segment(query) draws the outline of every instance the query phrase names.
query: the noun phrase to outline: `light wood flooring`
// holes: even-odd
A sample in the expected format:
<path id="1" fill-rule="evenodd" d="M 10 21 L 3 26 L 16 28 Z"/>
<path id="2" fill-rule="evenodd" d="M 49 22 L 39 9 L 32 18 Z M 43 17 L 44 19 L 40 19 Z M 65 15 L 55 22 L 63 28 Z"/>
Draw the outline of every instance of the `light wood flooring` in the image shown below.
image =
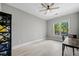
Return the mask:
<path id="1" fill-rule="evenodd" d="M 12 55 L 15 56 L 62 56 L 62 42 L 55 41 L 51 40 L 45 40 L 35 43 L 23 46 L 16 49 L 12 50 Z M 72 48 L 68 48 L 68 46 L 65 50 L 65 56 L 72 56 L 73 55 L 72 50 Z M 79 56 L 79 50 L 78 52 L 75 48 L 75 55 L 78 56 Z"/>

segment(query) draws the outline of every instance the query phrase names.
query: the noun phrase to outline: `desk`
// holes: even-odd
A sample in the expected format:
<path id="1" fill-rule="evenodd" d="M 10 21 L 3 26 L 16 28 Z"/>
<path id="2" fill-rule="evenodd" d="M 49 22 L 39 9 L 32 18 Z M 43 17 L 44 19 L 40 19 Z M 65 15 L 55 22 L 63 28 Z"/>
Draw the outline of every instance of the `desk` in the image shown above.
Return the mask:
<path id="1" fill-rule="evenodd" d="M 79 49 L 79 39 L 75 38 L 69 38 L 67 37 L 62 44 L 62 55 L 63 57 L 64 53 L 65 46 L 73 48 L 73 57 L 74 55 L 74 48 L 75 48 Z"/>

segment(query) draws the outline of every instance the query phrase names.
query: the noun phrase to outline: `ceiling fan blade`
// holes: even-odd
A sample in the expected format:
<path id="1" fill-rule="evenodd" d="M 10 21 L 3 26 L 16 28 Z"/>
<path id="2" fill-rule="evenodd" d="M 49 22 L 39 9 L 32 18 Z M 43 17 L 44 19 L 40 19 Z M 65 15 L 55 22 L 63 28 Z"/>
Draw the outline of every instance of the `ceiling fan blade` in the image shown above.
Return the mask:
<path id="1" fill-rule="evenodd" d="M 53 7 L 55 8 L 50 8 L 50 10 L 57 9 L 60 7 Z"/>
<path id="2" fill-rule="evenodd" d="M 42 9 L 44 10 L 40 10 L 40 13 L 42 11 L 46 11 L 48 9 Z"/>
<path id="3" fill-rule="evenodd" d="M 42 6 L 46 8 L 48 7 L 42 3 L 41 4 Z"/>
<path id="4" fill-rule="evenodd" d="M 50 4 L 48 3 L 43 3 L 47 6 Z"/>
<path id="5" fill-rule="evenodd" d="M 56 3 L 51 3 L 50 6 L 52 6 Z"/>

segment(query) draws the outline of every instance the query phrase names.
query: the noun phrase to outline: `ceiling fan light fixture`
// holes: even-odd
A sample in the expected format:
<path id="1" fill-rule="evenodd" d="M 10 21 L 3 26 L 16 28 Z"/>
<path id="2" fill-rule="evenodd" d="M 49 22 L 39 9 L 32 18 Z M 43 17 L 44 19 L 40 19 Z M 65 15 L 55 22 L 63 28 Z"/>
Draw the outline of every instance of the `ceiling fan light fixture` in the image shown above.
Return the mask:
<path id="1" fill-rule="evenodd" d="M 51 11 L 59 8 L 60 7 L 55 7 L 54 4 L 56 3 L 41 3 L 41 6 L 46 9 L 39 10 L 41 11 L 46 11 L 45 14 L 46 14 Z"/>

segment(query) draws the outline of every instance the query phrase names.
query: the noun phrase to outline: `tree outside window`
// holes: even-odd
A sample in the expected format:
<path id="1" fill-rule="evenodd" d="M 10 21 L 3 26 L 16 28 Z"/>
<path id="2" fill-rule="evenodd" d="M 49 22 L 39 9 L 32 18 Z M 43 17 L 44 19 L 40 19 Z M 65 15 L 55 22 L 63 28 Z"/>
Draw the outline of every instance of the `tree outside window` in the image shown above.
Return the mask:
<path id="1" fill-rule="evenodd" d="M 58 23 L 54 24 L 55 35 L 68 35 L 68 22 L 60 22 L 62 23 Z"/>

